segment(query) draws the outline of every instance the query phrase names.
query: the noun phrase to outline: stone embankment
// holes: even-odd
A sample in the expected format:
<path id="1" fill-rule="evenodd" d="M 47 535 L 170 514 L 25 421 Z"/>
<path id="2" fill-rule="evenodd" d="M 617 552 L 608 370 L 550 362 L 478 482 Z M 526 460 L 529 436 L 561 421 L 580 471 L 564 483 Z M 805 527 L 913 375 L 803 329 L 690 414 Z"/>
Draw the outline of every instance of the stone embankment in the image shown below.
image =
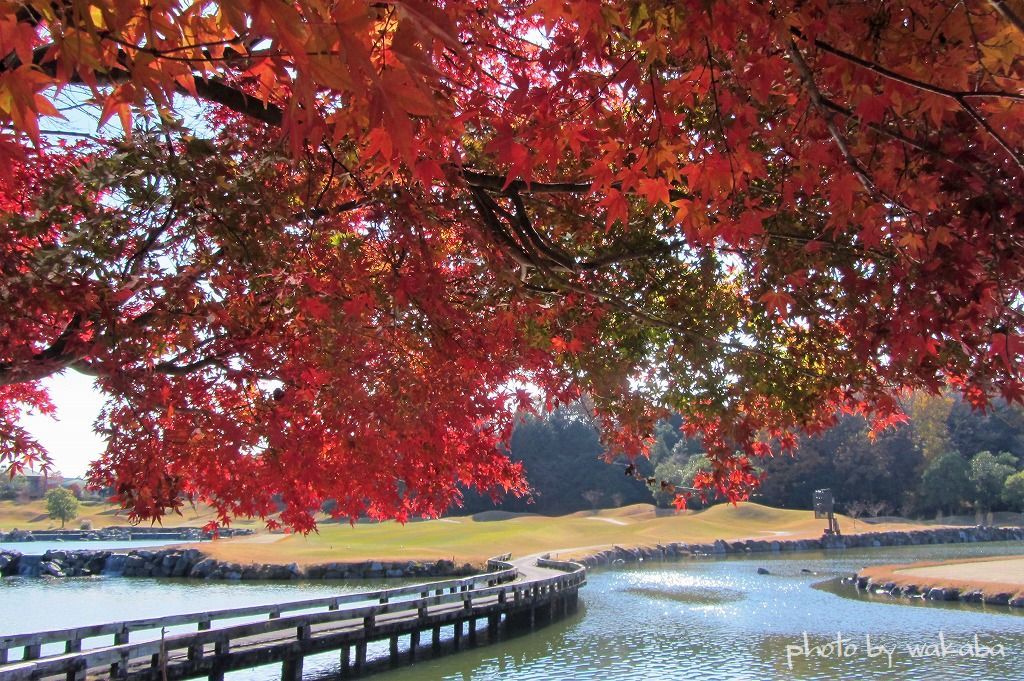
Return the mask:
<path id="1" fill-rule="evenodd" d="M 576 559 L 588 568 L 651 560 L 670 560 L 680 558 L 722 557 L 732 555 L 837 549 L 881 547 L 1024 540 L 1024 527 L 992 527 L 978 526 L 963 528 L 942 528 L 907 531 L 875 532 L 837 536 L 825 535 L 818 539 L 801 539 L 747 540 L 735 541 L 717 540 L 712 543 L 677 543 L 661 544 L 651 547 L 626 548 L 618 546 Z"/>
<path id="2" fill-rule="evenodd" d="M 173 540 L 196 541 L 212 538 L 212 533 L 199 527 L 152 528 L 129 526 L 113 526 L 94 530 L 23 530 L 15 529 L 6 533 L 0 531 L 0 542 L 68 541 L 117 541 L 140 540 Z M 217 533 L 221 538 L 253 534 L 252 529 L 221 528 Z"/>
<path id="3" fill-rule="evenodd" d="M 1024 608 L 1024 556 L 1016 555 L 953 559 L 941 562 L 923 562 L 908 564 L 875 565 L 864 568 L 855 576 L 844 581 L 862 591 L 897 598 L 914 598 L 930 601 L 977 603 Z"/>
<path id="4" fill-rule="evenodd" d="M 894 598 L 916 598 L 930 601 L 976 603 L 983 603 L 987 605 L 1006 606 L 1017 608 L 1024 608 L 1024 592 L 1015 594 L 1014 592 L 1001 590 L 989 591 L 983 588 L 959 588 L 951 586 L 931 586 L 927 584 L 901 584 L 888 580 L 879 581 L 869 576 L 858 575 L 845 581 L 854 585 L 859 590 L 882 595 L 887 595 Z"/>
<path id="5" fill-rule="evenodd" d="M 257 564 L 251 565 L 219 561 L 205 556 L 200 550 L 168 548 L 125 552 L 81 550 L 50 550 L 40 556 L 24 555 L 16 551 L 0 551 L 0 576 L 76 577 L 100 575 L 110 576 L 242 580 L 352 579 L 409 578 L 470 575 L 480 571 L 480 567 L 469 564 L 458 565 L 445 559 L 434 562 L 403 561 L 399 562 L 371 561 L 356 563 L 333 563 L 303 568 L 294 563 L 286 565 Z"/>

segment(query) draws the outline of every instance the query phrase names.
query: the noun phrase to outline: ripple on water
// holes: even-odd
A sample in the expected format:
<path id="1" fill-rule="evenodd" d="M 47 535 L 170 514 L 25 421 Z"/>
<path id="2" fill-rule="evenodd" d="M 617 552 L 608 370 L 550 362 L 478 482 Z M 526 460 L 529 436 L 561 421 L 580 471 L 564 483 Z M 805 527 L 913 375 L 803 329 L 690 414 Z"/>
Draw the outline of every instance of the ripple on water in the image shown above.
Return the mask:
<path id="1" fill-rule="evenodd" d="M 745 596 L 741 591 L 722 588 L 704 587 L 679 587 L 674 589 L 633 587 L 624 590 L 625 592 L 650 599 L 665 600 L 688 604 L 713 606 L 742 600 Z"/>

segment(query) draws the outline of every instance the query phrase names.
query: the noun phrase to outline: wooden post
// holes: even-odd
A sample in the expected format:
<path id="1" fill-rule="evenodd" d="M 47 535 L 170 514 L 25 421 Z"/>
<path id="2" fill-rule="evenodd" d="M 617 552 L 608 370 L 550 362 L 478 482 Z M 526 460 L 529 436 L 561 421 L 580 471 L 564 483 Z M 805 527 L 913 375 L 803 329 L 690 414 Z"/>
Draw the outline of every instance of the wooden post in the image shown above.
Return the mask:
<path id="1" fill-rule="evenodd" d="M 416 654 L 416 650 L 420 644 L 420 631 L 416 629 L 410 633 L 410 640 L 409 661 L 411 662 L 415 661 Z"/>
<path id="2" fill-rule="evenodd" d="M 399 662 L 398 655 L 399 655 L 398 646 L 398 635 L 394 634 L 390 637 L 389 656 L 389 661 L 392 666 L 397 666 Z"/>
<path id="3" fill-rule="evenodd" d="M 341 673 L 343 677 L 347 676 L 349 674 L 351 661 L 350 662 L 351 649 L 349 645 L 345 645 L 341 647 L 340 658 Z"/>
<path id="4" fill-rule="evenodd" d="M 220 659 L 228 654 L 230 650 L 230 640 L 225 637 L 218 640 L 214 643 L 214 654 L 217 659 L 214 663 L 216 667 L 209 673 L 208 681 L 224 681 L 225 672 L 220 667 Z"/>
<path id="5" fill-rule="evenodd" d="M 24 648 L 23 660 L 31 660 L 38 659 L 40 656 L 41 644 L 34 644 L 32 645 L 26 645 Z"/>
<path id="6" fill-rule="evenodd" d="M 0 664 L 4 664 L 8 662 L 8 648 L 0 648 Z"/>
<path id="7" fill-rule="evenodd" d="M 128 655 L 126 653 L 121 655 L 121 663 L 114 663 L 111 667 L 111 677 L 117 679 L 125 675 L 128 671 Z M 123 645 L 128 642 L 129 635 L 127 629 L 123 629 L 114 635 L 114 645 Z"/>
<path id="8" fill-rule="evenodd" d="M 471 646 L 477 645 L 476 618 L 472 618 L 468 620 L 469 634 L 469 641 Z"/>
<path id="9" fill-rule="evenodd" d="M 432 634 L 432 650 L 435 652 L 439 651 L 440 647 L 440 632 L 441 628 L 439 625 L 433 627 Z"/>
<path id="10" fill-rule="evenodd" d="M 460 620 L 453 625 L 454 642 L 455 648 L 457 651 L 460 647 L 462 635 L 463 622 Z"/>
<path id="11" fill-rule="evenodd" d="M 500 614 L 491 614 L 488 618 L 488 642 L 493 644 L 497 639 L 498 631 L 500 620 Z"/>
<path id="12" fill-rule="evenodd" d="M 366 659 L 366 640 L 361 640 L 356 643 L 356 652 L 354 669 L 357 673 L 361 672 L 365 665 Z"/>
<path id="13" fill-rule="evenodd" d="M 80 652 L 82 644 L 80 639 L 74 638 L 67 641 L 65 647 L 65 653 Z"/>
<path id="14" fill-rule="evenodd" d="M 128 660 L 128 652 L 123 652 L 120 657 L 120 661 L 110 665 L 110 677 L 113 679 L 120 679 L 127 678 Z"/>
<path id="15" fill-rule="evenodd" d="M 118 663 L 112 664 L 110 668 L 110 676 L 113 678 L 119 678 L 127 672 L 126 664 L 127 662 L 126 655 L 122 655 L 122 660 L 124 664 Z M 121 645 L 129 643 L 129 631 L 123 628 L 120 632 L 114 634 L 114 645 Z"/>
<path id="16" fill-rule="evenodd" d="M 301 681 L 303 666 L 303 657 L 300 653 L 284 659 L 282 666 L 282 681 Z"/>
<path id="17" fill-rule="evenodd" d="M 86 672 L 87 672 L 85 663 L 81 660 L 77 660 L 72 668 L 67 671 L 65 677 L 66 681 L 84 681 L 87 677 Z"/>

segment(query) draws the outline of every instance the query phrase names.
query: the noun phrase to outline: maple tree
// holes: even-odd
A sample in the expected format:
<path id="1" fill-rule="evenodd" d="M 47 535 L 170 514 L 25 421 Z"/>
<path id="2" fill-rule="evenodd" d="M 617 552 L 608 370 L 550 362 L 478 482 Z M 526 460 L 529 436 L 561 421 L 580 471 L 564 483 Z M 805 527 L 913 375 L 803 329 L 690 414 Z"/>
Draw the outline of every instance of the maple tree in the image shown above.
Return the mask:
<path id="1" fill-rule="evenodd" d="M 793 446 L 795 430 L 824 429 L 840 411 L 871 413 L 880 426 L 899 418 L 899 390 L 953 386 L 980 407 L 993 395 L 1020 400 L 1024 97 L 1024 7 L 1012 0 L 911 0 L 904 2 L 653 0 L 499 0 L 366 2 L 362 0 L 22 0 L 0 4 L 0 153 L 8 170 L 0 180 L 4 217 L 0 227 L 0 463 L 17 466 L 46 455 L 17 424 L 23 409 L 50 409 L 41 378 L 71 368 L 94 375 L 108 397 L 99 425 L 110 445 L 91 473 L 140 518 L 156 517 L 189 497 L 211 501 L 223 515 L 271 515 L 283 500 L 282 523 L 307 531 L 323 500 L 336 499 L 338 515 L 390 517 L 437 513 L 459 498 L 458 485 L 522 493 L 524 476 L 498 449 L 535 386 L 551 404 L 588 396 L 613 454 L 642 452 L 655 419 L 674 409 L 704 441 L 712 464 L 693 486 L 739 500 L 757 483 L 753 458 Z M 59 136 L 62 104 L 97 107 L 100 130 L 83 138 Z"/>

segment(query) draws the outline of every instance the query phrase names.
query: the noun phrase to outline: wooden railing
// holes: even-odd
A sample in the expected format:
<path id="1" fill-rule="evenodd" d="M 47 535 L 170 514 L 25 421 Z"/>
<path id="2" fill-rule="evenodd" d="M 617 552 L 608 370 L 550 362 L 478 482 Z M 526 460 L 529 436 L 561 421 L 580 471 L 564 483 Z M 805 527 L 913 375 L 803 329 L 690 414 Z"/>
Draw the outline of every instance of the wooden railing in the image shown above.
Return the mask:
<path id="1" fill-rule="evenodd" d="M 63 674 L 69 679 L 84 678 L 87 670 L 110 667 L 112 677 L 128 676 L 129 666 L 150 665 L 153 669 L 166 668 L 170 658 L 198 673 L 220 679 L 225 665 L 212 665 L 218 669 L 210 672 L 211 659 L 235 657 L 238 665 L 254 660 L 276 661 L 299 655 L 300 674 L 302 653 L 337 648 L 356 640 L 367 641 L 383 631 L 409 633 L 450 621 L 454 612 L 459 618 L 519 609 L 571 590 L 573 594 L 586 580 L 582 565 L 548 560 L 546 566 L 567 572 L 531 581 L 514 581 L 519 573 L 505 555 L 488 562 L 491 572 L 466 578 L 411 585 L 383 590 L 277 604 L 162 617 L 0 637 L 0 681 L 19 681 Z M 170 626 L 197 624 L 197 631 L 174 634 L 134 643 L 128 641 L 131 633 L 150 630 L 157 634 Z M 113 644 L 82 650 L 85 639 L 113 635 Z M 255 616 L 267 617 L 261 621 L 213 627 L 213 622 Z M 63 642 L 64 652 L 46 655 L 40 654 L 43 645 Z M 22 660 L 8 662 L 8 650 L 23 648 Z M 230 655 L 232 647 L 240 644 L 248 651 L 243 655 Z M 320 609 L 324 611 L 289 615 L 285 613 Z M 326 645 L 327 634 L 331 636 L 331 645 Z M 238 668 L 234 661 L 225 668 Z"/>

